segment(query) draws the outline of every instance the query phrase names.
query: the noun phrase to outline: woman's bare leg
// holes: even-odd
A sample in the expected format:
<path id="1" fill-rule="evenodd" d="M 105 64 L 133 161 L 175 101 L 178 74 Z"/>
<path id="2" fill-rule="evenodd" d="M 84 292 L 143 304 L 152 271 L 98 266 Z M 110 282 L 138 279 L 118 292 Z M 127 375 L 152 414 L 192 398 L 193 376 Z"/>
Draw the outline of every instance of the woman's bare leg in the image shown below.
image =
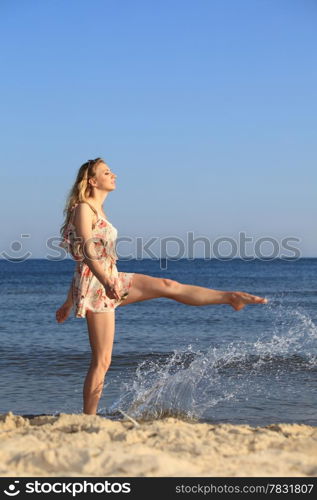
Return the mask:
<path id="1" fill-rule="evenodd" d="M 226 291 L 211 289 L 199 286 L 185 284 L 166 278 L 157 278 L 135 272 L 129 293 L 126 299 L 122 301 L 119 307 L 133 303 L 162 297 L 169 298 L 188 305 L 199 306 L 217 304 L 226 304 L 230 305 L 236 310 L 240 310 L 248 304 L 262 304 L 267 303 L 267 299 L 244 292 L 236 291 Z"/>
<path id="2" fill-rule="evenodd" d="M 205 287 L 176 283 L 174 285 L 172 281 L 170 284 L 172 291 L 170 298 L 185 304 L 199 306 L 215 304 L 227 304 L 232 306 L 236 310 L 240 310 L 248 304 L 252 304 L 267 303 L 267 299 L 244 292 L 234 291 L 225 291 L 205 288 Z"/>
<path id="3" fill-rule="evenodd" d="M 111 363 L 112 352 L 115 329 L 115 312 L 108 312 L 94 313 L 87 310 L 86 318 L 92 355 L 90 366 L 85 379 L 83 390 L 83 397 L 84 403 L 83 412 L 87 414 L 96 414 L 104 383 L 105 376 Z"/>

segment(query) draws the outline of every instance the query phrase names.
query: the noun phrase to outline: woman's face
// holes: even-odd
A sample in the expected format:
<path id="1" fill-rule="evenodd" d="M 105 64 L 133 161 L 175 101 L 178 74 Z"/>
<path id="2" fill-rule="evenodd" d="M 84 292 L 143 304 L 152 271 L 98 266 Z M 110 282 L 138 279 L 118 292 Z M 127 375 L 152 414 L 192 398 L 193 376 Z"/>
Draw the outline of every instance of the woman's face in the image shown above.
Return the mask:
<path id="1" fill-rule="evenodd" d="M 110 168 L 107 164 L 103 163 L 99 163 L 97 166 L 96 171 L 95 178 L 97 182 L 97 187 L 103 190 L 110 191 L 114 190 L 116 187 L 115 180 L 116 182 L 116 174 L 112 172 Z"/>

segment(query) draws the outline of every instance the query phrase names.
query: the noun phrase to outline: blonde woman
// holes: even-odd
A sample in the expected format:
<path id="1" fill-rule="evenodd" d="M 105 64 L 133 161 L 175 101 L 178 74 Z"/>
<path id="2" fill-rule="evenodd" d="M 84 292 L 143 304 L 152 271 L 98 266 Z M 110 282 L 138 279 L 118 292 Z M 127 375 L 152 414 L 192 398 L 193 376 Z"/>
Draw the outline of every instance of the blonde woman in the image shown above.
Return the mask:
<path id="1" fill-rule="evenodd" d="M 153 277 L 137 273 L 118 272 L 116 265 L 117 256 L 115 246 L 118 231 L 107 218 L 102 206 L 109 193 L 116 189 L 116 175 L 101 157 L 85 162 L 79 169 L 76 180 L 69 194 L 64 211 L 65 221 L 61 229 L 62 241 L 60 245 L 70 253 L 76 262 L 76 268 L 66 301 L 56 312 L 56 319 L 58 323 L 64 322 L 74 308 L 75 317 L 86 318 L 90 344 L 92 353 L 90 366 L 84 383 L 83 394 L 83 412 L 87 414 L 96 414 L 104 383 L 104 379 L 111 362 L 115 328 L 115 309 L 120 306 L 162 297 L 168 298 L 188 305 L 199 306 L 217 304 L 228 304 L 238 311 L 248 304 L 267 304 L 267 299 L 238 291 L 223 291 L 185 284 L 170 279 Z"/>

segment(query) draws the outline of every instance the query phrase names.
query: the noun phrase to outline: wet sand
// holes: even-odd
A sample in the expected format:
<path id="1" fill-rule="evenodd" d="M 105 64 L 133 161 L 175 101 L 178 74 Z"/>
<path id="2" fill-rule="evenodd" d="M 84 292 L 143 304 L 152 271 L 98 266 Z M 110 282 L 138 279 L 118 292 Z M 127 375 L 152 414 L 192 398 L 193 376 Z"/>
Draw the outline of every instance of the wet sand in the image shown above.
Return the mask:
<path id="1" fill-rule="evenodd" d="M 98 416 L 91 416 L 83 414 L 61 414 L 57 416 L 39 416 L 31 418 L 15 415 L 10 412 L 0 415 L 0 476 L 61 476 L 66 477 L 91 476 L 114 476 L 147 477 L 162 476 L 251 477 L 282 477 L 317 476 L 317 427 L 300 424 L 274 424 L 263 427 L 252 427 L 247 425 L 213 424 L 187 422 L 174 418 L 141 423 L 137 426 L 128 420 L 114 421 Z"/>

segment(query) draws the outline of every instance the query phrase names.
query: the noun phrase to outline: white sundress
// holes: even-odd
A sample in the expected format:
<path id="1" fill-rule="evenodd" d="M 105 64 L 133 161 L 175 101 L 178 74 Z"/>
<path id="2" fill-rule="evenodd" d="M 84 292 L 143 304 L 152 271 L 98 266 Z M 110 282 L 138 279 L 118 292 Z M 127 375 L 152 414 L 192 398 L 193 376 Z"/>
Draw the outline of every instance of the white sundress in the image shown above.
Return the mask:
<path id="1" fill-rule="evenodd" d="M 72 285 L 73 307 L 75 317 L 84 318 L 88 310 L 94 312 L 113 312 L 118 305 L 127 297 L 131 286 L 134 273 L 120 272 L 117 269 L 116 262 L 118 259 L 115 248 L 118 231 L 110 222 L 98 214 L 98 219 L 92 231 L 93 239 L 95 246 L 95 250 L 101 262 L 103 262 L 106 275 L 112 278 L 117 278 L 121 298 L 118 300 L 109 298 L 106 294 L 105 288 L 83 260 L 83 256 L 80 242 L 80 238 L 76 236 L 76 230 L 73 221 L 75 209 L 79 203 L 76 203 L 72 209 L 70 220 L 64 232 L 64 238 L 59 245 L 69 252 L 77 263 L 73 278 Z"/>

